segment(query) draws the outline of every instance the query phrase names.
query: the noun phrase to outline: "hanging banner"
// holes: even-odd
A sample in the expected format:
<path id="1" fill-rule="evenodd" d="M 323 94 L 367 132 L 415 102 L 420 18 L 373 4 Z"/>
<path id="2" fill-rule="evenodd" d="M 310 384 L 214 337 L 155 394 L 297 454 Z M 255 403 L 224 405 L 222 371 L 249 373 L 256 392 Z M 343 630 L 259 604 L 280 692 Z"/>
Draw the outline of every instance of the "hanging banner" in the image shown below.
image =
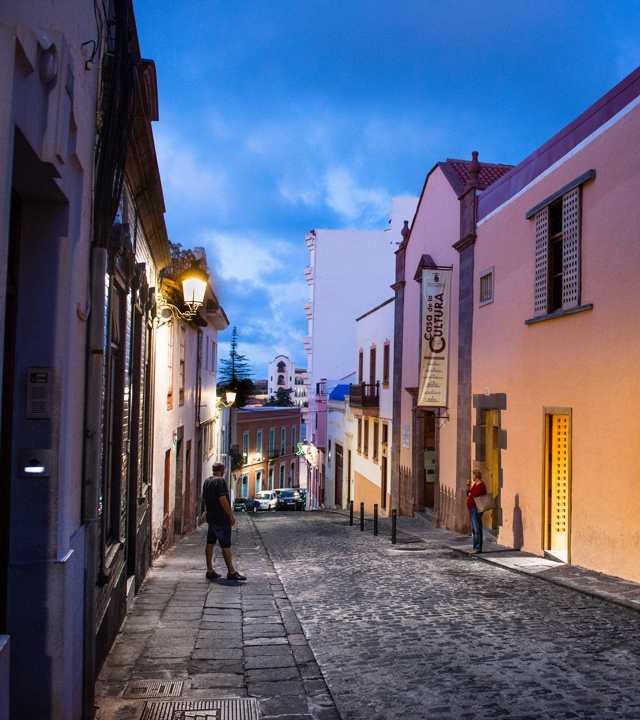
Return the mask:
<path id="1" fill-rule="evenodd" d="M 448 268 L 427 268 L 422 271 L 421 298 L 422 323 L 420 377 L 417 407 L 447 407 L 450 309 L 451 278 L 452 270 Z"/>

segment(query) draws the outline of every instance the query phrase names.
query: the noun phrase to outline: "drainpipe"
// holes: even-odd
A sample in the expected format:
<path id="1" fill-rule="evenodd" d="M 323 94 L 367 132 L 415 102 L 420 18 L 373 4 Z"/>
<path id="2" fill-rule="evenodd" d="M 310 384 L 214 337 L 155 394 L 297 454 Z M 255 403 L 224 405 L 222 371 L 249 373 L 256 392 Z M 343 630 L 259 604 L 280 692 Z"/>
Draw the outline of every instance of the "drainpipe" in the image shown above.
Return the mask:
<path id="1" fill-rule="evenodd" d="M 94 247 L 91 253 L 91 312 L 89 317 L 87 370 L 85 394 L 85 427 L 83 481 L 83 523 L 85 527 L 84 619 L 83 628 L 83 720 L 89 720 L 94 717 L 96 669 L 96 608 L 99 541 L 99 518 L 102 394 L 104 363 L 104 323 L 106 298 L 105 291 L 105 275 L 107 271 L 107 249 Z"/>

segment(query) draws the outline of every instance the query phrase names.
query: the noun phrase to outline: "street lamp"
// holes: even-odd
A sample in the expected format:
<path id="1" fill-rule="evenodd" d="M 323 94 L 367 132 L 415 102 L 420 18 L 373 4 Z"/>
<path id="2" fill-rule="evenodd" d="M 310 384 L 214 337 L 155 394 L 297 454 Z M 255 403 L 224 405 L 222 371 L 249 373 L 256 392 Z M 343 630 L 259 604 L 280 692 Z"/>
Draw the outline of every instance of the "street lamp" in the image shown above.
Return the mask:
<path id="1" fill-rule="evenodd" d="M 209 278 L 207 274 L 200 266 L 197 260 L 181 275 L 181 280 L 184 304 L 189 308 L 185 313 L 172 303 L 168 302 L 161 292 L 158 295 L 159 325 L 171 322 L 173 319 L 192 320 L 200 307 L 204 304 L 204 299 Z"/>

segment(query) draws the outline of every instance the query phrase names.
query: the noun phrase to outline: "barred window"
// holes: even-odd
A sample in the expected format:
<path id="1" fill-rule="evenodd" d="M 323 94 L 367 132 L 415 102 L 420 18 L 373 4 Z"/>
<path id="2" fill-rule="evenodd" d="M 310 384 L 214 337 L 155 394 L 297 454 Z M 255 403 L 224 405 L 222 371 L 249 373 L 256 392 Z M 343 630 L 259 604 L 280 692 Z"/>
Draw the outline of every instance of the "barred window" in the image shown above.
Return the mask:
<path id="1" fill-rule="evenodd" d="M 482 306 L 493 302 L 494 298 L 494 269 L 493 267 L 480 273 L 479 284 L 480 288 L 479 305 Z"/>

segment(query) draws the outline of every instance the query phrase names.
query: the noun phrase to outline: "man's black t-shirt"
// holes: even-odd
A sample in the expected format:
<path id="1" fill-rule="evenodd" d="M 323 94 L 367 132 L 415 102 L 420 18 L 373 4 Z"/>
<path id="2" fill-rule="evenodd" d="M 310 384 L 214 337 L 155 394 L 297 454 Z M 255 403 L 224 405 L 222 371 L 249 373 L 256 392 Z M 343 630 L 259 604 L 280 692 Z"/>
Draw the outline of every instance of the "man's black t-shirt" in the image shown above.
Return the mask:
<path id="1" fill-rule="evenodd" d="M 229 499 L 229 494 L 224 477 L 220 476 L 211 476 L 204 481 L 202 496 L 206 506 L 206 518 L 209 523 L 221 525 L 230 524 L 230 518 L 220 503 L 220 497 L 225 496 Z"/>

